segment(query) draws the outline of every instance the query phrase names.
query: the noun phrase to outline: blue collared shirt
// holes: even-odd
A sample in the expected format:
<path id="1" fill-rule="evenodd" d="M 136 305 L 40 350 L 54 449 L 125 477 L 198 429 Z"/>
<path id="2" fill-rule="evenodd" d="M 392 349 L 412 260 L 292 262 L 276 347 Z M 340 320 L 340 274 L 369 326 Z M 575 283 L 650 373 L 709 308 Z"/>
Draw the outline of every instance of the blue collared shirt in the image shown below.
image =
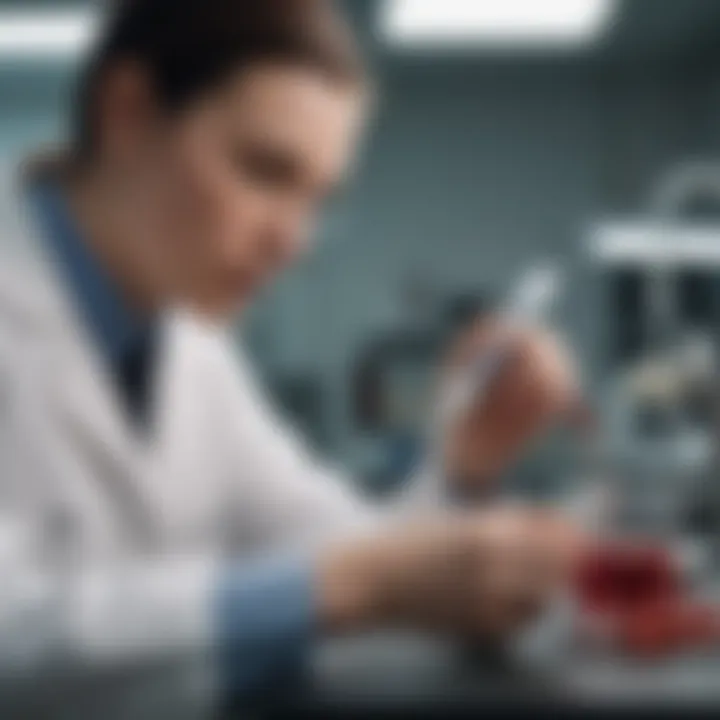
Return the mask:
<path id="1" fill-rule="evenodd" d="M 314 580 L 311 563 L 294 558 L 241 562 L 229 561 L 219 577 L 215 593 L 209 602 L 215 615 L 218 652 L 223 683 L 228 692 L 241 694 L 256 692 L 274 681 L 285 681 L 301 669 L 313 640 L 315 619 Z M 101 353 L 112 369 L 117 369 L 128 355 L 144 345 L 154 343 L 157 327 L 153 317 L 134 311 L 110 276 L 83 240 L 60 189 L 50 184 L 39 184 L 30 189 L 32 204 L 45 231 L 45 238 L 76 300 L 80 313 Z"/>
<path id="2" fill-rule="evenodd" d="M 153 318 L 133 309 L 124 299 L 118 287 L 98 261 L 82 238 L 60 190 L 50 183 L 35 185 L 31 190 L 34 207 L 39 214 L 46 238 L 54 257 L 58 262 L 73 293 L 81 314 L 105 359 L 113 366 L 135 346 L 144 342 L 156 331 Z"/>

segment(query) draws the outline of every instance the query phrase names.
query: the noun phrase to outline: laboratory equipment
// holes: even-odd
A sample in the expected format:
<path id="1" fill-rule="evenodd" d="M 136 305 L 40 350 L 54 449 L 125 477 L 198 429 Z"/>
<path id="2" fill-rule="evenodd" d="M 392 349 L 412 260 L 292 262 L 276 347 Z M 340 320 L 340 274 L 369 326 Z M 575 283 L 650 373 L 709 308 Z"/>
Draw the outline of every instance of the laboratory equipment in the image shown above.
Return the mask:
<path id="1" fill-rule="evenodd" d="M 612 374 L 605 382 L 603 391 L 606 440 L 614 457 L 625 467 L 620 485 L 629 523 L 669 537 L 683 530 L 699 531 L 702 524 L 706 536 L 720 525 L 720 497 L 715 480 L 720 460 L 716 438 L 720 419 L 720 385 L 717 380 L 720 318 L 720 222 L 686 216 L 697 198 L 720 198 L 720 165 L 710 162 L 688 163 L 668 174 L 652 192 L 646 214 L 638 219 L 598 223 L 590 241 L 590 258 L 612 284 L 615 302 L 606 337 L 615 343 L 607 364 Z M 703 523 L 694 522 L 703 514 Z"/>

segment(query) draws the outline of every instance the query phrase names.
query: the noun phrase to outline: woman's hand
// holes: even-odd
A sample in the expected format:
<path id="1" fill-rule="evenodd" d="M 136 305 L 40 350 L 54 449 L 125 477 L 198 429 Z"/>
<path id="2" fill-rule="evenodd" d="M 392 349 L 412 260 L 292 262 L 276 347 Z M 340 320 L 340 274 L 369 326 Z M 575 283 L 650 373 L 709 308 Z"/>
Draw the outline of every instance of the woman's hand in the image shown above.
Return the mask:
<path id="1" fill-rule="evenodd" d="M 378 535 L 333 547 L 323 559 L 319 574 L 320 615 L 326 628 L 334 632 L 353 632 L 370 628 L 396 627 L 445 632 L 460 636 L 503 639 L 518 631 L 535 618 L 560 590 L 568 587 L 584 543 L 582 532 L 564 517 L 548 511 L 509 506 L 446 517 L 393 528 Z"/>
<path id="2" fill-rule="evenodd" d="M 484 484 L 492 482 L 523 450 L 528 442 L 578 405 L 578 386 L 576 373 L 567 350 L 563 343 L 547 331 L 533 328 L 512 327 L 488 319 L 473 327 L 451 349 L 444 373 L 453 373 L 466 367 L 468 363 L 485 353 L 502 352 L 502 365 L 479 397 L 472 399 L 468 408 L 448 427 L 444 445 L 446 475 L 459 485 L 458 490 L 475 490 Z"/>

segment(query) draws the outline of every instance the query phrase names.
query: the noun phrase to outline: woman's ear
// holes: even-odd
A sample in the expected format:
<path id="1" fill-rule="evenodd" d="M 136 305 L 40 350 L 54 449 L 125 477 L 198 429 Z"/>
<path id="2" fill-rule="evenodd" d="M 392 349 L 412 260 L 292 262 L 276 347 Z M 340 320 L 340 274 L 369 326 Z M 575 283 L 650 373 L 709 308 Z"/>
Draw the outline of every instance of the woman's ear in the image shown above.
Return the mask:
<path id="1" fill-rule="evenodd" d="M 97 129 L 97 138 L 102 154 L 114 158 L 132 158 L 147 152 L 148 146 L 157 136 L 157 129 L 160 118 L 160 110 L 148 72 L 138 63 L 131 61 L 121 61 L 107 69 L 98 86 L 95 102 L 95 116 L 93 120 Z"/>

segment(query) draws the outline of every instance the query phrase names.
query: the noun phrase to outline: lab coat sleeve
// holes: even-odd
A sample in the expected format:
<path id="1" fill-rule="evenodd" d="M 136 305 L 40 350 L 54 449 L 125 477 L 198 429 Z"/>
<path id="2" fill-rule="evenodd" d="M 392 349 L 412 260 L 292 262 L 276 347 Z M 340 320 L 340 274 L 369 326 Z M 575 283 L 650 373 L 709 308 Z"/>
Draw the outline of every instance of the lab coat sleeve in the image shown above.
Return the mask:
<path id="1" fill-rule="evenodd" d="M 209 658 L 213 633 L 210 598 L 217 581 L 216 561 L 202 557 L 172 557 L 155 560 L 127 561 L 121 564 L 76 562 L 54 563 L 47 527 L 41 516 L 20 513 L 4 506 L 0 524 L 0 673 L 1 678 L 31 676 L 56 668 L 72 670 L 101 670 L 146 661 L 152 663 L 162 658 L 188 656 Z"/>
<path id="2" fill-rule="evenodd" d="M 377 503 L 364 496 L 358 485 L 341 472 L 319 461 L 275 410 L 256 382 L 245 360 L 226 346 L 225 359 L 230 359 L 232 367 L 226 365 L 223 377 L 235 390 L 225 396 L 229 404 L 226 415 L 232 418 L 225 441 L 230 450 L 229 461 L 230 475 L 237 502 L 239 528 L 248 531 L 240 542 L 245 547 L 258 542 L 263 548 L 268 545 L 291 546 L 304 542 L 311 544 L 353 533 L 371 532 L 407 513 L 436 512 L 442 505 L 437 489 L 442 481 L 421 471 L 406 484 L 406 489 L 388 503 Z"/>
<path id="3" fill-rule="evenodd" d="M 22 532 L 16 520 L 0 524 L 0 569 L 4 575 L 0 600 L 0 687 L 49 680 L 55 686 L 87 681 L 113 673 L 130 671 L 135 678 L 150 669 L 192 665 L 193 702 L 207 708 L 227 692 L 239 699 L 264 690 L 271 684 L 298 677 L 314 643 L 316 627 L 313 564 L 305 558 L 296 555 L 237 562 L 225 562 L 218 568 L 199 558 L 137 563 L 134 567 L 93 569 L 88 566 L 70 573 L 44 567 L 24 552 L 33 544 L 24 539 L 19 547 L 12 548 Z"/>
<path id="4" fill-rule="evenodd" d="M 230 491 L 234 499 L 237 544 L 243 548 L 282 548 L 306 545 L 311 548 L 323 540 L 374 526 L 383 516 L 382 509 L 374 506 L 342 473 L 320 462 L 283 419 L 260 388 L 246 361 L 228 343 L 223 353 L 222 385 L 233 390 L 222 395 L 227 404 L 222 416 L 230 418 L 223 441 Z"/>

